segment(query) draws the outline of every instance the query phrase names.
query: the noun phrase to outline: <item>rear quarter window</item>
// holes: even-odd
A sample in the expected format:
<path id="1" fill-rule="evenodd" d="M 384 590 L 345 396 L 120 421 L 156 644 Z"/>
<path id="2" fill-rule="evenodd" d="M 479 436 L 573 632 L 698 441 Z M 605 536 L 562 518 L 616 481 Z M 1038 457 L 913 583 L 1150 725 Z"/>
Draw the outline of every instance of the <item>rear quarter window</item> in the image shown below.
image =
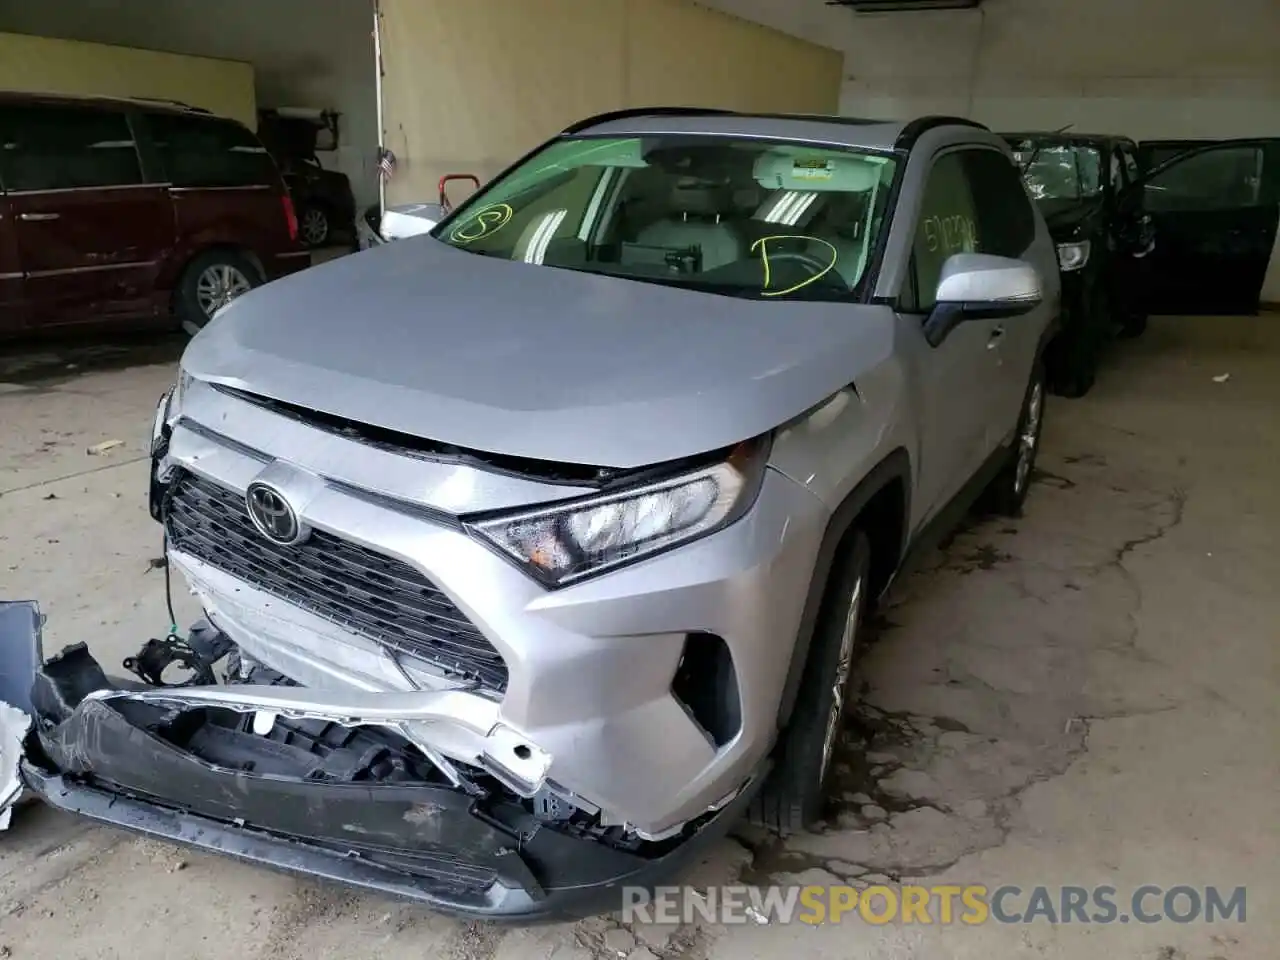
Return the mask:
<path id="1" fill-rule="evenodd" d="M 232 120 L 176 114 L 149 114 L 146 121 L 155 149 L 169 182 L 176 187 L 240 187 L 279 184 L 279 173 L 268 151 L 249 129 Z"/>

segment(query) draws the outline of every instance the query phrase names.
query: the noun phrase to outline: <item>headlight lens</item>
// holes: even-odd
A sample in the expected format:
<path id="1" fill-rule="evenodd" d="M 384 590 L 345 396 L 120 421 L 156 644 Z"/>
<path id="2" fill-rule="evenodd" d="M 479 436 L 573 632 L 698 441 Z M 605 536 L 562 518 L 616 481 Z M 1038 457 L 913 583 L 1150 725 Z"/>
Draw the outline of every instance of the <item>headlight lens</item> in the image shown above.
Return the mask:
<path id="1" fill-rule="evenodd" d="M 1061 272 L 1072 272 L 1082 269 L 1088 262 L 1091 250 L 1091 243 L 1087 241 L 1074 242 L 1058 244 L 1057 249 Z"/>
<path id="2" fill-rule="evenodd" d="M 468 521 L 467 530 L 489 541 L 547 585 L 559 586 L 614 568 L 714 532 L 737 520 L 753 503 L 762 479 L 768 445 L 760 441 L 740 445 L 727 459 L 688 474 L 601 497 L 575 501 L 538 510 Z"/>

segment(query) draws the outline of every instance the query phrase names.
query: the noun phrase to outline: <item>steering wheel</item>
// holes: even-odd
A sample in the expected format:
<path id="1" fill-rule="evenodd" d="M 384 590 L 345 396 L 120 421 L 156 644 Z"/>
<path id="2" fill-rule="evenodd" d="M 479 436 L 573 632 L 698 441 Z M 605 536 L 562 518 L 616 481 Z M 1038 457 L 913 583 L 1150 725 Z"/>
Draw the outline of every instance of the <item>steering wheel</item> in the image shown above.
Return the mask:
<path id="1" fill-rule="evenodd" d="M 771 265 L 786 262 L 795 262 L 809 271 L 810 275 L 815 277 L 820 274 L 833 270 L 834 262 L 824 262 L 810 254 L 798 251 L 782 251 L 776 253 L 768 254 L 768 260 Z"/>

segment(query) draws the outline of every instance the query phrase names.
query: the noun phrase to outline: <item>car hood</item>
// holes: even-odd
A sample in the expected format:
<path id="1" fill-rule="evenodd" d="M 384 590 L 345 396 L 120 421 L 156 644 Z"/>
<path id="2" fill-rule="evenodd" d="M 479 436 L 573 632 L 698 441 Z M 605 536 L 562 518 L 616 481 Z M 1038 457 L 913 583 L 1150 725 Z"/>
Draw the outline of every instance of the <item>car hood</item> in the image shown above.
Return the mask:
<path id="1" fill-rule="evenodd" d="M 465 252 L 426 236 L 385 245 L 272 282 L 230 304 L 192 340 L 182 360 L 185 371 L 198 378 L 344 418 L 474 450 L 550 461 L 624 468 L 657 463 L 721 448 L 770 430 L 827 398 L 891 353 L 895 318 L 890 308 L 842 303 L 744 299 L 492 258 Z"/>

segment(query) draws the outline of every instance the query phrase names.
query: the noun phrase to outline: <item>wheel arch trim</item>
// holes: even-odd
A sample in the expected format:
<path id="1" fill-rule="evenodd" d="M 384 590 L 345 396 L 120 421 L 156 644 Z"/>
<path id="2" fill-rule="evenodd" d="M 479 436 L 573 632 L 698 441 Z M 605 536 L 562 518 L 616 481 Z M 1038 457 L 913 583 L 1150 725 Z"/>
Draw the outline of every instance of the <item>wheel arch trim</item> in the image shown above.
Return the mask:
<path id="1" fill-rule="evenodd" d="M 907 450 L 899 446 L 882 459 L 845 498 L 832 513 L 819 545 L 778 711 L 778 730 L 784 729 L 789 721 L 796 702 L 821 608 L 826 594 L 841 543 L 871 501 L 895 482 L 901 482 L 903 503 L 902 540 L 898 548 L 899 559 L 905 555 L 910 528 L 911 504 L 911 463 Z"/>

